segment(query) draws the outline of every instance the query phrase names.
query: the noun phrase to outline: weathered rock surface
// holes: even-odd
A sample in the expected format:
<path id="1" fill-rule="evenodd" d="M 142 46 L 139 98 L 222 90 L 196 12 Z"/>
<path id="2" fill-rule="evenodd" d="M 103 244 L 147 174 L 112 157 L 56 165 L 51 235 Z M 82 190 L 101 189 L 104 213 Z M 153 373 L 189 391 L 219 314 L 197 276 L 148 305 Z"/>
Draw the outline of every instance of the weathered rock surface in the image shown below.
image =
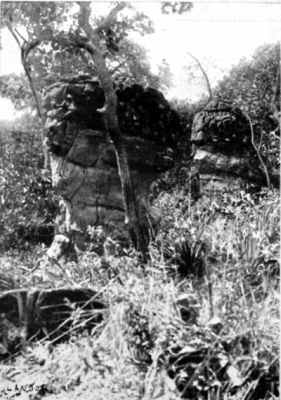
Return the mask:
<path id="1" fill-rule="evenodd" d="M 79 288 L 58 288 L 45 290 L 37 289 L 29 291 L 26 289 L 18 289 L 2 292 L 0 296 L 0 355 L 4 356 L 13 350 L 14 346 L 19 343 L 22 339 L 39 338 L 46 337 L 52 340 L 64 339 L 68 338 L 72 328 L 77 330 L 80 322 L 84 328 L 90 329 L 103 319 L 103 312 L 106 308 L 101 296 L 91 289 Z"/>
<path id="2" fill-rule="evenodd" d="M 201 190 L 220 190 L 224 189 L 231 190 L 237 189 L 246 184 L 250 184 L 261 185 L 265 183 L 264 174 L 261 169 L 258 160 L 251 142 L 251 133 L 249 123 L 247 119 L 243 114 L 241 110 L 231 105 L 231 103 L 221 100 L 213 100 L 201 111 L 196 114 L 193 122 L 191 139 L 193 146 L 193 162 L 200 176 L 200 180 Z"/>
<path id="3" fill-rule="evenodd" d="M 55 83 L 47 91 L 44 104 L 46 115 L 46 140 L 51 156 L 51 165 L 53 186 L 61 197 L 61 212 L 57 219 L 57 233 L 67 234 L 79 248 L 83 249 L 88 226 L 106 226 L 115 238 L 126 236 L 126 228 L 124 206 L 114 147 L 106 131 L 103 118 L 105 103 L 104 93 L 96 78 L 79 77 Z M 118 102 L 118 118 L 123 135 L 140 211 L 141 223 L 147 227 L 146 198 L 152 184 L 161 174 L 174 166 L 176 145 L 182 132 L 178 115 L 170 106 L 162 94 L 151 88 L 143 89 L 139 84 L 128 87 L 116 87 Z M 196 114 L 193 123 L 191 140 L 193 147 L 193 175 L 200 178 L 201 191 L 209 190 L 238 189 L 247 184 L 262 185 L 266 182 L 256 154 L 251 143 L 251 133 L 248 121 L 241 110 L 222 100 L 213 100 L 204 109 Z M 198 188 L 196 184 L 197 197 Z"/>
<path id="4" fill-rule="evenodd" d="M 45 126 L 47 143 L 51 156 L 51 165 L 53 185 L 62 198 L 60 215 L 57 220 L 58 232 L 70 234 L 78 247 L 82 248 L 88 226 L 105 225 L 122 236 L 126 230 L 124 223 L 124 206 L 114 147 L 108 136 L 104 126 L 102 110 L 104 106 L 104 94 L 96 79 L 90 80 L 83 78 L 60 82 L 48 89 L 44 104 L 47 117 Z M 151 88 L 144 89 L 138 85 L 125 88 L 118 88 L 116 92 L 118 97 L 118 118 L 123 133 L 133 180 L 141 212 L 142 223 L 147 224 L 145 214 L 145 198 L 151 184 L 160 173 L 172 167 L 174 162 L 174 147 L 181 128 L 177 114 L 172 110 L 162 94 Z"/>
<path id="5" fill-rule="evenodd" d="M 156 143 L 172 146 L 176 144 L 181 129 L 179 116 L 170 106 L 168 102 L 164 97 L 162 93 L 155 89 L 148 87 L 144 89 L 141 85 L 135 84 L 131 86 L 125 86 L 121 85 L 115 89 L 118 101 L 117 111 L 119 124 L 123 134 L 136 137 L 140 137 Z M 64 134 L 64 121 L 74 121 L 79 125 L 87 128 L 104 132 L 105 130 L 102 111 L 105 105 L 105 99 L 103 90 L 100 86 L 98 79 L 82 76 L 60 81 L 48 88 L 44 100 L 44 106 L 48 119 L 46 123 L 46 127 L 50 132 L 54 130 L 58 131 L 58 127 L 61 126 L 61 133 Z M 69 135 L 75 135 L 75 128 Z"/>

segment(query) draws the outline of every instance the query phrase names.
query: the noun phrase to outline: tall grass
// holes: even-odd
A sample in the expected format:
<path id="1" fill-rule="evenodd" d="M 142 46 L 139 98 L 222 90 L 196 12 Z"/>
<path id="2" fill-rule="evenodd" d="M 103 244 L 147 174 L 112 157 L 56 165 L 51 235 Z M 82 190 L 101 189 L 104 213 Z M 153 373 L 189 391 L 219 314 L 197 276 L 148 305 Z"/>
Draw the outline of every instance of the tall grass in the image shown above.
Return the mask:
<path id="1" fill-rule="evenodd" d="M 62 280 L 65 285 L 79 284 L 92 287 L 102 292 L 109 306 L 103 323 L 95 329 L 91 336 L 79 335 L 74 328 L 69 342 L 52 347 L 48 342 L 28 346 L 25 354 L 15 359 L 2 374 L 2 379 L 13 371 L 21 371 L 21 380 L 38 379 L 48 384 L 48 390 L 56 394 L 56 398 L 91 399 L 178 399 L 181 391 L 187 398 L 230 399 L 258 399 L 257 390 L 265 376 L 277 376 L 277 357 L 279 350 L 279 193 L 268 191 L 255 196 L 243 191 L 205 196 L 191 206 L 189 197 L 179 191 L 171 194 L 163 193 L 153 202 L 151 213 L 159 222 L 159 230 L 150 247 L 150 260 L 144 269 L 139 266 L 137 257 L 132 250 L 121 256 L 113 255 L 101 257 L 89 252 L 79 256 L 78 266 L 72 263 L 64 265 L 66 273 Z M 27 261 L 19 276 L 20 284 L 27 285 L 30 279 L 28 272 L 30 266 Z M 46 281 L 41 277 L 38 284 L 56 286 L 62 282 Z M 40 270 L 56 268 L 45 263 L 36 272 L 40 276 Z M 274 399 L 269 389 L 261 398 Z M 8 259 L 2 258 L 2 272 Z M 14 264 L 20 265 L 18 259 L 14 257 Z M 228 378 L 222 375 L 223 367 Z M 182 366 L 179 359 L 186 360 Z"/>

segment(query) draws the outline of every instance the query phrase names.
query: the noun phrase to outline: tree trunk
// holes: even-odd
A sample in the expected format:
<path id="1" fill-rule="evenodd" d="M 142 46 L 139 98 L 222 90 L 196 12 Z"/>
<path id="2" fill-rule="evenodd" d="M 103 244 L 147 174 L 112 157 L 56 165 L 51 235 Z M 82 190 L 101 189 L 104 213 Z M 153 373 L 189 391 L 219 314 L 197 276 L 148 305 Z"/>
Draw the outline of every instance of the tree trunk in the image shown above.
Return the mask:
<path id="1" fill-rule="evenodd" d="M 136 194 L 134 190 L 127 154 L 119 124 L 117 114 L 117 99 L 112 80 L 100 47 L 100 39 L 98 33 L 101 27 L 93 30 L 89 23 L 90 11 L 90 4 L 87 2 L 79 2 L 80 9 L 79 22 L 80 27 L 84 29 L 88 37 L 88 43 L 77 44 L 78 46 L 84 48 L 90 53 L 95 65 L 106 99 L 104 116 L 106 128 L 115 147 L 119 174 L 120 178 L 125 210 L 126 222 L 128 225 L 130 237 L 137 250 L 141 252 L 145 262 L 148 243 L 146 241 L 144 233 L 140 223 L 139 212 L 139 208 L 137 202 Z M 110 24 L 120 10 L 124 8 L 124 4 L 119 4 L 113 9 L 104 23 L 103 26 Z"/>
<path id="2" fill-rule="evenodd" d="M 28 64 L 27 60 L 24 56 L 22 50 L 22 64 L 23 66 L 28 79 L 33 96 L 35 100 L 37 111 L 37 113 L 40 119 L 41 123 L 41 131 L 42 143 L 44 158 L 44 169 L 48 169 L 50 165 L 50 159 L 48 151 L 45 144 L 45 126 L 44 128 L 45 123 L 41 100 L 35 87 L 32 77 L 29 64 Z"/>

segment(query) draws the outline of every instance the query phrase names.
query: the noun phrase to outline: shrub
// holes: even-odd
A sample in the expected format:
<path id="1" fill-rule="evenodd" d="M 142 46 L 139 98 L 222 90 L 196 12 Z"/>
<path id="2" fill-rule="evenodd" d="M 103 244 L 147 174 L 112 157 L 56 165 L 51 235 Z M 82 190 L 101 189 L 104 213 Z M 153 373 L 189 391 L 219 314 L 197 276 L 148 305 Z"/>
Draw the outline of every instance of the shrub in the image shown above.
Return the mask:
<path id="1" fill-rule="evenodd" d="M 53 222 L 56 208 L 49 174 L 41 168 L 43 163 L 38 122 L 35 118 L 24 121 L 23 126 L 20 130 L 12 130 L 9 143 L 1 147 L 0 176 L 1 205 L 2 211 L 0 218 L 0 239 L 2 249 L 7 249 L 11 247 L 23 247 L 30 243 L 35 243 L 42 242 L 49 243 L 53 233 Z"/>

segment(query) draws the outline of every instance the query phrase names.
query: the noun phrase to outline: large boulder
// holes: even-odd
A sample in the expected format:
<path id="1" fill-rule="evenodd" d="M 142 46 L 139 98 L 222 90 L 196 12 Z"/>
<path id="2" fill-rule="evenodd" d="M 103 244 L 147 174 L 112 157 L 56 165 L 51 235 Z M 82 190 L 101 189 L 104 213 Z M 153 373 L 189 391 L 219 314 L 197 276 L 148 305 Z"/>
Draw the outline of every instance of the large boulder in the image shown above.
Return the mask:
<path id="1" fill-rule="evenodd" d="M 105 105 L 104 92 L 96 78 L 80 77 L 56 83 L 47 89 L 44 104 L 46 119 L 45 127 L 46 141 L 50 154 L 53 186 L 61 197 L 61 212 L 57 219 L 57 232 L 70 235 L 78 247 L 82 248 L 89 226 L 104 225 L 116 236 L 126 236 L 126 226 L 124 218 L 124 206 L 114 147 L 105 128 L 103 113 Z M 181 127 L 177 113 L 171 109 L 167 101 L 159 91 L 136 85 L 125 87 L 119 86 L 116 90 L 118 101 L 118 119 L 123 134 L 133 181 L 140 209 L 141 223 L 147 226 L 146 213 L 146 195 L 151 185 L 160 174 L 174 165 L 174 151 Z"/>
<path id="2" fill-rule="evenodd" d="M 235 107 L 229 102 L 221 100 L 213 100 L 202 110 L 195 115 L 192 127 L 191 141 L 193 146 L 193 163 L 199 173 L 200 179 L 201 190 L 221 190 L 226 189 L 232 190 L 241 188 L 242 186 L 251 184 L 259 186 L 265 184 L 265 178 L 260 166 L 257 156 L 251 142 L 251 133 L 249 121 L 239 108 Z"/>

